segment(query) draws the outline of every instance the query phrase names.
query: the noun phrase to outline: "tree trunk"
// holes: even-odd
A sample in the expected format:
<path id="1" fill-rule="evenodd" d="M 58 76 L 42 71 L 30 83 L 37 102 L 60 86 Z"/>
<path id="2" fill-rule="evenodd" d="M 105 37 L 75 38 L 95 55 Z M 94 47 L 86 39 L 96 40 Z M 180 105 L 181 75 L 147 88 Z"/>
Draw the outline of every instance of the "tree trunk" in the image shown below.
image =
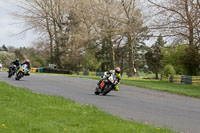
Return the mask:
<path id="1" fill-rule="evenodd" d="M 114 71 L 115 67 L 115 54 L 114 47 L 112 42 L 112 38 L 110 37 L 109 36 L 109 41 L 111 49 L 111 69 L 113 69 Z"/>
<path id="2" fill-rule="evenodd" d="M 158 65 L 156 63 L 155 68 L 155 74 L 157 80 L 158 78 Z"/>
<path id="3" fill-rule="evenodd" d="M 128 73 L 129 77 L 133 77 L 135 73 L 134 70 L 134 47 L 133 40 L 130 34 L 128 38 L 129 52 L 129 75 Z"/>
<path id="4" fill-rule="evenodd" d="M 45 18 L 46 16 L 46 21 L 47 29 L 49 36 L 50 42 L 49 46 L 50 44 L 50 63 L 53 64 L 53 37 L 52 33 L 50 29 L 48 17 L 48 14 L 46 14 Z"/>
<path id="5" fill-rule="evenodd" d="M 60 61 L 59 52 L 60 54 L 59 49 L 60 41 L 58 37 L 57 32 L 56 22 L 54 20 L 53 24 L 54 22 L 54 27 L 55 41 L 55 45 L 56 43 L 55 50 L 55 59 L 54 60 L 57 67 L 58 68 L 60 68 Z"/>
<path id="6" fill-rule="evenodd" d="M 155 76 L 156 74 L 156 79 L 158 79 L 158 73 L 156 71 Z"/>
<path id="7" fill-rule="evenodd" d="M 193 46 L 194 42 L 194 29 L 192 19 L 190 14 L 188 0 L 186 0 L 185 3 L 185 7 L 186 15 L 188 20 L 188 24 L 189 28 L 188 26 L 189 34 L 189 39 L 188 37 L 189 41 L 189 45 L 192 46 Z"/>
<path id="8" fill-rule="evenodd" d="M 120 65 L 121 69 L 121 76 L 123 76 L 124 64 L 124 52 L 122 52 L 121 59 L 121 63 Z"/>

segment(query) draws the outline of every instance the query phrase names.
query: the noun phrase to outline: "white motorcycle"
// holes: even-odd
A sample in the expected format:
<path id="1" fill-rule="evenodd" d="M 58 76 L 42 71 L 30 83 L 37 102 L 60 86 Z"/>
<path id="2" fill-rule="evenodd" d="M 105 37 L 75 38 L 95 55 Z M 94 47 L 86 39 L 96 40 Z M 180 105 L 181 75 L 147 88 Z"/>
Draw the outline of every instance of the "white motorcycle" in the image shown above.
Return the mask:
<path id="1" fill-rule="evenodd" d="M 107 77 L 102 79 L 102 81 L 96 88 L 94 93 L 97 95 L 101 95 L 100 94 L 104 95 L 108 94 L 111 90 L 114 90 L 114 87 L 119 83 L 117 79 L 117 76 L 116 76 L 111 75 Z"/>

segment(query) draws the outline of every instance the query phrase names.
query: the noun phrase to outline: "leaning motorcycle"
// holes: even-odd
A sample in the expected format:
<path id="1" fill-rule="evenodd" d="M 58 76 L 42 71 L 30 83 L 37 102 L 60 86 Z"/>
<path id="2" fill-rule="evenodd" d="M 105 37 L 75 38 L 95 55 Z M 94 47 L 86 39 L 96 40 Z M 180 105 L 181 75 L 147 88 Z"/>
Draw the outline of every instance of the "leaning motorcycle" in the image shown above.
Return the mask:
<path id="1" fill-rule="evenodd" d="M 16 70 L 16 65 L 12 65 L 9 67 L 8 74 L 8 78 L 10 78 L 15 74 Z"/>
<path id="2" fill-rule="evenodd" d="M 97 95 L 104 95 L 108 94 L 111 90 L 114 90 L 115 86 L 119 83 L 116 76 L 110 75 L 110 76 L 105 77 L 107 78 L 103 78 L 102 82 L 97 86 L 94 93 Z"/>
<path id="3" fill-rule="evenodd" d="M 15 79 L 18 80 L 19 80 L 26 75 L 29 75 L 29 70 L 27 65 L 25 63 L 24 65 L 20 65 L 19 69 L 17 70 Z"/>

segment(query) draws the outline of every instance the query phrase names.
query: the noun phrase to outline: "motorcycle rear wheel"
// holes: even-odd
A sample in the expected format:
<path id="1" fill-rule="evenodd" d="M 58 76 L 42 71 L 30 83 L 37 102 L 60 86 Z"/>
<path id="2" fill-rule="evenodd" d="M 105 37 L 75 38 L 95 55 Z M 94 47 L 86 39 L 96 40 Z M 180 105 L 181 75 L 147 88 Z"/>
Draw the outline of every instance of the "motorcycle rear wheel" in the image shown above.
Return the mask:
<path id="1" fill-rule="evenodd" d="M 11 78 L 12 77 L 12 73 L 10 69 L 8 72 L 8 78 Z"/>
<path id="2" fill-rule="evenodd" d="M 99 90 L 97 86 L 94 93 L 96 94 L 94 95 L 99 95 L 101 93 L 97 90 Z"/>

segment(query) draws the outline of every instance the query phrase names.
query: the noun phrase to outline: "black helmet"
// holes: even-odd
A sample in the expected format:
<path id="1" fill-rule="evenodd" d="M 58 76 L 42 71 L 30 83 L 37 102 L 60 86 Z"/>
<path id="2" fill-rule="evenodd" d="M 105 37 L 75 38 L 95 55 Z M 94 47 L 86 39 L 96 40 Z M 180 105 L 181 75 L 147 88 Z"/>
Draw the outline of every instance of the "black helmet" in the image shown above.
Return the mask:
<path id="1" fill-rule="evenodd" d="M 16 62 L 19 62 L 19 60 L 20 59 L 16 58 Z"/>

